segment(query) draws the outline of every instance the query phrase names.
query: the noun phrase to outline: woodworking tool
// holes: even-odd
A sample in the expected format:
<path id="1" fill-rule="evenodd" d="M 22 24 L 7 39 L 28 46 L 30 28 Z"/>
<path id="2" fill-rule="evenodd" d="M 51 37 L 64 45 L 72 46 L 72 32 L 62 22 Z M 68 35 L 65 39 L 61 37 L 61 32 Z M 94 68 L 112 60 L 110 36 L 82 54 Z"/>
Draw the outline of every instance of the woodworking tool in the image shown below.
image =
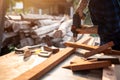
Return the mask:
<path id="1" fill-rule="evenodd" d="M 29 49 L 25 49 L 24 54 L 24 58 L 23 59 L 25 60 L 31 56 L 32 54 L 30 50 Z"/>
<path id="2" fill-rule="evenodd" d="M 73 16 L 73 23 L 71 29 L 71 30 L 73 33 L 73 38 L 75 42 L 77 39 L 78 32 L 77 34 L 76 29 L 82 27 L 80 26 L 81 24 L 81 19 L 78 13 L 75 13 Z"/>
<path id="3" fill-rule="evenodd" d="M 47 57 L 51 56 L 52 52 L 44 51 L 41 52 L 37 55 L 43 57 Z"/>

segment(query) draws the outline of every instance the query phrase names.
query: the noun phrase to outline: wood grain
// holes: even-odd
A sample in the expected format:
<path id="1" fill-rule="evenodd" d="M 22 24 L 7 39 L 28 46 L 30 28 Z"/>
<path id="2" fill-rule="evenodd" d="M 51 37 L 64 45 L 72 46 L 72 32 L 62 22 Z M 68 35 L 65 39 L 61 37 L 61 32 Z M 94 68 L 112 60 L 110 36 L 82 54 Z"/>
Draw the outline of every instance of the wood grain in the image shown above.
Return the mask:
<path id="1" fill-rule="evenodd" d="M 111 62 L 109 61 L 94 61 L 96 62 L 92 61 L 94 62 L 86 61 L 84 62 L 80 63 L 82 62 L 78 63 L 72 64 L 70 66 L 72 70 L 72 71 L 85 70 L 95 69 L 107 67 L 111 65 Z"/>
<path id="2" fill-rule="evenodd" d="M 66 46 L 77 48 L 80 48 L 88 50 L 93 50 L 98 48 L 98 46 L 92 46 L 80 43 L 68 42 L 66 42 L 65 45 Z"/>
<path id="3" fill-rule="evenodd" d="M 109 42 L 101 46 L 96 49 L 89 52 L 85 52 L 87 53 L 83 56 L 85 57 L 88 57 L 101 52 L 109 48 L 110 47 L 114 46 L 114 44 L 111 40 L 111 42 Z"/>
<path id="4" fill-rule="evenodd" d="M 98 46 L 92 46 L 80 43 L 68 42 L 66 42 L 65 45 L 66 46 L 77 48 L 83 48 L 81 49 L 91 50 L 89 51 L 94 50 L 100 47 Z M 112 55 L 120 55 L 120 51 L 116 50 L 111 50 L 113 49 L 109 48 L 107 49 L 101 52 L 104 52 L 102 53 L 109 55 L 107 54 Z"/>
<path id="5" fill-rule="evenodd" d="M 15 80 L 37 80 L 41 77 L 46 73 L 49 71 L 58 64 L 69 56 L 74 52 L 74 48 L 72 48 L 68 47 L 64 49 L 52 56 L 46 60 L 42 63 L 36 66 L 32 69 L 26 72 L 14 79 Z"/>

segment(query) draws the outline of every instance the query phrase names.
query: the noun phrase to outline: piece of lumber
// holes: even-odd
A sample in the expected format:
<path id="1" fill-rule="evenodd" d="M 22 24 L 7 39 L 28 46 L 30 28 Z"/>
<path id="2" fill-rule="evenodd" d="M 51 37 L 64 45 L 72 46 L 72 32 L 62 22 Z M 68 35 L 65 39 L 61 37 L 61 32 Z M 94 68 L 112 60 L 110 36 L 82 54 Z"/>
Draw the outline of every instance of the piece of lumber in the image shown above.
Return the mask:
<path id="1" fill-rule="evenodd" d="M 63 66 L 62 68 L 71 69 L 71 64 L 81 63 L 89 63 L 89 61 L 87 61 L 87 60 L 83 58 L 83 59 L 79 57 L 77 57 L 77 58 L 70 62 L 70 65 Z"/>
<path id="2" fill-rule="evenodd" d="M 113 65 L 107 68 L 105 68 L 103 69 L 102 80 L 117 80 L 117 78 L 115 72 L 115 66 Z"/>
<path id="3" fill-rule="evenodd" d="M 45 26 L 53 24 L 59 22 L 57 20 L 47 19 L 43 20 L 38 20 L 37 22 L 38 26 Z"/>
<path id="4" fill-rule="evenodd" d="M 41 20 L 48 19 L 48 17 L 44 17 L 43 15 L 35 14 L 20 14 L 22 20 L 30 21 Z"/>
<path id="5" fill-rule="evenodd" d="M 96 49 L 89 52 L 86 52 L 84 56 L 84 57 L 88 57 L 101 52 L 109 48 L 110 47 L 114 46 L 114 43 L 112 41 L 107 43 L 103 45 L 102 45 Z"/>
<path id="6" fill-rule="evenodd" d="M 70 64 L 80 61 L 84 61 L 88 59 L 80 57 L 79 56 L 75 56 L 73 60 L 71 60 Z"/>
<path id="7" fill-rule="evenodd" d="M 65 45 L 66 46 L 77 48 L 80 48 L 88 50 L 94 50 L 98 48 L 100 46 L 92 46 L 80 43 L 68 42 L 66 42 Z M 109 55 L 107 54 L 112 55 L 120 55 L 120 51 L 116 50 L 113 50 L 109 48 L 107 49 L 101 52 L 104 52 L 102 53 Z"/>
<path id="8" fill-rule="evenodd" d="M 15 80 L 37 80 L 50 70 L 65 59 L 69 56 L 74 52 L 74 48 L 72 48 L 68 47 L 60 51 L 46 60 L 42 63 L 36 66 L 32 69 L 26 72 L 14 79 Z"/>
<path id="9" fill-rule="evenodd" d="M 69 69 L 71 69 L 71 65 L 65 65 L 67 66 L 63 66 L 62 68 Z"/>
<path id="10" fill-rule="evenodd" d="M 46 34 L 55 30 L 59 28 L 60 24 L 59 22 L 57 23 L 55 23 L 47 26 L 43 26 L 35 30 L 34 30 L 32 34 L 34 34 L 38 36 L 45 34 Z"/>
<path id="11" fill-rule="evenodd" d="M 80 43 L 68 42 L 66 42 L 65 45 L 66 46 L 77 48 L 80 48 L 88 50 L 93 50 L 98 48 L 98 46 L 92 46 Z"/>
<path id="12" fill-rule="evenodd" d="M 21 21 L 21 16 L 11 15 L 6 15 L 8 16 L 10 20 L 19 21 Z"/>
<path id="13" fill-rule="evenodd" d="M 83 42 L 81 43 L 83 44 L 87 44 L 92 38 L 91 37 L 89 38 Z"/>
<path id="14" fill-rule="evenodd" d="M 87 61 L 83 62 L 85 61 L 78 63 L 76 63 L 68 65 L 71 70 L 73 71 L 86 70 L 96 69 L 103 68 L 107 67 L 111 65 L 111 62 L 109 61 L 92 61 L 94 62 Z M 67 66 L 67 68 L 68 68 L 68 67 Z"/>
<path id="15" fill-rule="evenodd" d="M 76 29 L 76 31 L 80 34 L 97 34 L 98 33 L 97 30 L 99 28 L 95 27 L 84 27 L 86 28 Z"/>

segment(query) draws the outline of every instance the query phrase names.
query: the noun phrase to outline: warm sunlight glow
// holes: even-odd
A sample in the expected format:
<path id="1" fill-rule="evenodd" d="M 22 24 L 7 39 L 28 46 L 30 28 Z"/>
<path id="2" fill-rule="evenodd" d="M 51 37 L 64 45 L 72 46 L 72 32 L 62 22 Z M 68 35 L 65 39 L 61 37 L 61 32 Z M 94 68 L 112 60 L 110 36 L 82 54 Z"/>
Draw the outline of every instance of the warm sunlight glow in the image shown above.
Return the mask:
<path id="1" fill-rule="evenodd" d="M 23 2 L 17 2 L 14 7 L 14 9 L 23 9 Z"/>

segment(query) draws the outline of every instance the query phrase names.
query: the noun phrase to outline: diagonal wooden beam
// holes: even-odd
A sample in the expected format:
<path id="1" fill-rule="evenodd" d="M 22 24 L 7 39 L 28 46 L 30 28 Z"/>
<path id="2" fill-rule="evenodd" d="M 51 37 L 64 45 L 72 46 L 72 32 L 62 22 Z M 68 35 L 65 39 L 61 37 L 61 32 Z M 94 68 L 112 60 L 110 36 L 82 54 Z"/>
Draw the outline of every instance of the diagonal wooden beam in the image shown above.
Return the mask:
<path id="1" fill-rule="evenodd" d="M 84 57 L 88 57 L 93 55 L 104 51 L 110 47 L 114 46 L 114 44 L 111 40 L 111 42 L 109 42 L 97 48 L 96 49 L 89 52 L 86 52 L 84 56 Z"/>
<path id="2" fill-rule="evenodd" d="M 87 62 L 80 64 L 82 63 L 71 64 L 72 66 L 71 67 L 72 71 L 85 70 L 91 69 L 95 69 L 107 67 L 111 65 L 111 62 L 109 61 L 97 61 L 95 62 Z"/>
<path id="3" fill-rule="evenodd" d="M 75 50 L 74 48 L 69 47 L 65 48 L 64 50 L 62 50 L 49 58 L 42 63 L 36 66 L 32 69 L 26 72 L 14 79 L 15 80 L 37 80 L 50 70 L 65 59 L 72 54 Z"/>
<path id="4" fill-rule="evenodd" d="M 111 65 L 111 62 L 109 61 L 79 61 L 81 62 L 74 63 L 67 66 L 62 67 L 64 68 L 71 69 L 73 71 L 86 70 L 95 69 L 107 67 Z"/>
<path id="5" fill-rule="evenodd" d="M 99 46 L 92 46 L 84 44 L 71 42 L 66 42 L 65 45 L 66 46 L 77 48 L 83 48 L 81 49 L 91 50 L 89 51 L 97 49 Z M 101 52 L 105 53 L 103 54 L 112 55 L 120 55 L 120 51 L 116 50 L 113 50 L 109 48 Z"/>
<path id="6" fill-rule="evenodd" d="M 82 44 L 86 44 L 93 38 L 89 38 L 83 42 L 82 43 Z"/>
<path id="7" fill-rule="evenodd" d="M 77 48 L 80 48 L 88 50 L 93 50 L 98 48 L 98 46 L 92 46 L 84 44 L 71 42 L 66 42 L 65 45 L 66 46 Z"/>

